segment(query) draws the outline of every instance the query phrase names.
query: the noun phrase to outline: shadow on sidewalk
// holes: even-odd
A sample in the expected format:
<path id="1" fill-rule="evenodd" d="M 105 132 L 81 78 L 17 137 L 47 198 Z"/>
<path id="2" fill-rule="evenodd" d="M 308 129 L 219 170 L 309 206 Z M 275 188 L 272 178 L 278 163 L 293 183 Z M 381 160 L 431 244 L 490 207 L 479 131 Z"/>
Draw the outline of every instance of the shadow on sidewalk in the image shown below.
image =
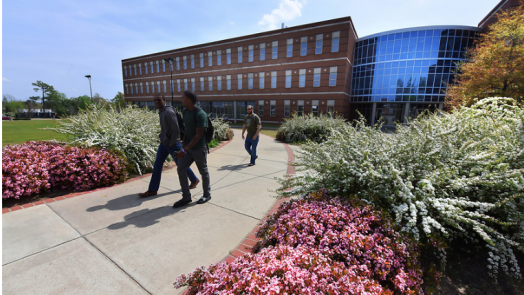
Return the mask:
<path id="1" fill-rule="evenodd" d="M 177 194 L 181 193 L 181 190 L 175 190 L 177 191 L 172 191 L 154 196 L 142 198 L 138 196 L 138 193 L 127 195 L 117 198 L 109 200 L 105 205 L 99 205 L 91 207 L 85 210 L 88 212 L 92 212 L 100 210 L 105 209 L 112 211 L 128 209 L 141 206 L 144 202 L 149 201 L 165 196 L 170 195 Z M 136 215 L 135 213 L 132 214 Z"/>
<path id="2" fill-rule="evenodd" d="M 159 222 L 160 219 L 174 214 L 197 205 L 196 201 L 193 202 L 184 207 L 178 208 L 172 208 L 172 206 L 166 206 L 153 209 L 143 209 L 124 216 L 124 221 L 113 224 L 107 227 L 107 229 L 112 230 L 116 230 L 124 228 L 130 225 L 133 225 L 138 228 L 143 228 L 151 226 Z"/>
<path id="3" fill-rule="evenodd" d="M 242 169 L 244 169 L 248 167 L 247 164 L 241 164 L 237 165 L 226 165 L 221 167 L 216 170 L 218 171 L 232 171 Z"/>

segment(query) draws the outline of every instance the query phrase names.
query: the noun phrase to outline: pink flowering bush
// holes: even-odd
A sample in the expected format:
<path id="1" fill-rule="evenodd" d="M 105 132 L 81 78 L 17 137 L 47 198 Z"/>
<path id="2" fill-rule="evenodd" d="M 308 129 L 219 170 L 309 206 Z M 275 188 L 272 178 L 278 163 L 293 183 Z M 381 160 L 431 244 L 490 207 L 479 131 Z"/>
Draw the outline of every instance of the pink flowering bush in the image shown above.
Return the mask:
<path id="1" fill-rule="evenodd" d="M 78 191 L 83 191 L 97 187 L 110 185 L 124 180 L 126 173 L 124 160 L 113 153 L 103 149 L 95 148 L 82 148 L 55 143 L 31 141 L 20 145 L 6 146 L 2 152 L 2 186 L 3 198 L 14 198 L 18 199 L 22 196 L 27 196 L 54 188 L 71 188 Z"/>
<path id="2" fill-rule="evenodd" d="M 203 267 L 197 269 L 189 275 L 180 275 L 174 284 L 175 288 L 189 286 L 188 294 L 317 294 L 394 294 L 369 277 L 370 271 L 363 265 L 355 265 L 347 268 L 343 263 L 332 260 L 313 248 L 302 246 L 295 248 L 283 245 L 262 249 L 259 253 L 246 255 L 229 264 L 225 262 L 210 266 L 207 270 Z"/>
<path id="3" fill-rule="evenodd" d="M 342 262 L 348 267 L 356 265 L 365 266 L 369 271 L 369 278 L 402 293 L 418 293 L 421 288 L 422 278 L 416 245 L 407 238 L 399 235 L 393 228 L 389 220 L 384 215 L 368 206 L 330 196 L 327 190 L 321 190 L 316 193 L 312 193 L 303 199 L 282 204 L 277 212 L 267 219 L 260 228 L 257 234 L 262 240 L 259 246 L 264 247 L 271 245 L 286 245 L 294 247 L 301 246 L 318 250 L 324 255 L 334 260 Z"/>

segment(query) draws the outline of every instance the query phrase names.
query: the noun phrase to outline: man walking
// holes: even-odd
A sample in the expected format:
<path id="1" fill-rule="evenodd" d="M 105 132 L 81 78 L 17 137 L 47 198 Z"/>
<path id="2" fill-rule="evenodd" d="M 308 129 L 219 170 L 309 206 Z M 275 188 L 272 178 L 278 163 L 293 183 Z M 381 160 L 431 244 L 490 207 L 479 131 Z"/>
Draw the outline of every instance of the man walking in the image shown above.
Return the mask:
<path id="1" fill-rule="evenodd" d="M 259 140 L 259 135 L 261 128 L 261 121 L 258 115 L 253 113 L 253 106 L 248 105 L 247 110 L 247 114 L 244 119 L 242 134 L 242 139 L 245 139 L 245 148 L 248 153 L 251 157 L 249 166 L 254 166 L 256 158 L 259 158 L 256 154 L 256 150 Z M 247 128 L 247 138 L 244 137 L 244 133 Z"/>
<path id="2" fill-rule="evenodd" d="M 209 172 L 207 166 L 207 145 L 205 141 L 204 135 L 208 122 L 206 113 L 195 105 L 197 101 L 197 96 L 193 93 L 189 91 L 184 91 L 182 98 L 182 104 L 185 108 L 183 117 L 185 126 L 185 137 L 183 140 L 183 148 L 176 154 L 180 161 L 177 169 L 182 190 L 182 199 L 174 203 L 173 208 L 185 206 L 192 201 L 187 178 L 188 170 L 191 164 L 195 163 L 202 177 L 204 193 L 197 203 L 201 204 L 205 203 L 211 199 L 210 189 L 211 191 Z"/>
<path id="3" fill-rule="evenodd" d="M 156 195 L 160 185 L 162 171 L 163 165 L 168 156 L 171 155 L 178 167 L 180 159 L 176 158 L 176 153 L 182 149 L 180 137 L 180 130 L 175 112 L 172 108 L 164 106 L 166 105 L 165 98 L 159 94 L 154 96 L 154 103 L 159 112 L 161 131 L 159 135 L 161 143 L 158 148 L 154 165 L 154 168 L 148 191 L 139 194 L 140 197 L 147 197 Z M 189 167 L 186 175 L 191 182 L 191 188 L 195 188 L 200 181 Z"/>

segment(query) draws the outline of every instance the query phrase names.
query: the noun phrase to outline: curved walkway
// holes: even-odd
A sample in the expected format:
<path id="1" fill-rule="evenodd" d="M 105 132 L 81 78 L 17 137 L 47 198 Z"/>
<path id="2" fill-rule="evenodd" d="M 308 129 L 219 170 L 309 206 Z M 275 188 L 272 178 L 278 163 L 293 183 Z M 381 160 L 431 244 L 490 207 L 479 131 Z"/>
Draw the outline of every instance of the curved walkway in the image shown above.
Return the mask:
<path id="1" fill-rule="evenodd" d="M 136 194 L 147 190 L 150 175 L 108 188 L 97 190 L 56 202 L 47 203 L 2 215 L 2 288 L 3 294 L 182 294 L 184 290 L 174 290 L 172 284 L 178 275 L 193 271 L 196 267 L 234 258 L 248 251 L 255 240 L 252 231 L 273 207 L 281 202 L 275 200 L 275 193 L 269 191 L 280 186 L 274 178 L 293 172 L 287 164 L 293 157 L 290 147 L 264 135 L 260 139 L 257 165 L 248 168 L 249 158 L 244 149 L 240 130 L 235 130 L 234 140 L 207 155 L 212 187 L 212 199 L 206 204 L 198 205 L 194 202 L 184 208 L 172 209 L 172 204 L 182 197 L 175 168 L 164 171 L 158 196 L 140 199 Z M 203 195 L 200 184 L 192 193 L 195 202 Z"/>

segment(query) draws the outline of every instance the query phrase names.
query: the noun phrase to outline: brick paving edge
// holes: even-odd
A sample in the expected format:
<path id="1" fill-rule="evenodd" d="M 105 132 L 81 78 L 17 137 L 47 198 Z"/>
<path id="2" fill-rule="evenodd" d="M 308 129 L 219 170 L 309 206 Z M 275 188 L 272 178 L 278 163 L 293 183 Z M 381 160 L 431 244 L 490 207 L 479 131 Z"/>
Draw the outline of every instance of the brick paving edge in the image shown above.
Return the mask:
<path id="1" fill-rule="evenodd" d="M 26 208 L 33 207 L 47 203 L 50 203 L 74 197 L 79 196 L 93 192 L 99 191 L 116 186 L 121 185 L 125 183 L 134 181 L 150 176 L 152 173 L 142 175 L 127 180 L 122 183 L 116 184 L 110 186 L 98 188 L 92 190 L 80 192 L 70 193 L 66 195 L 33 202 L 25 203 L 27 204 L 18 205 L 8 208 L 3 208 L 2 214 L 5 214 L 11 212 L 20 210 Z M 210 150 L 210 154 L 211 153 L 221 148 L 226 145 L 232 141 L 232 140 L 222 142 L 219 146 Z M 172 169 L 177 165 L 173 164 L 163 168 L 163 172 L 164 171 Z"/>

